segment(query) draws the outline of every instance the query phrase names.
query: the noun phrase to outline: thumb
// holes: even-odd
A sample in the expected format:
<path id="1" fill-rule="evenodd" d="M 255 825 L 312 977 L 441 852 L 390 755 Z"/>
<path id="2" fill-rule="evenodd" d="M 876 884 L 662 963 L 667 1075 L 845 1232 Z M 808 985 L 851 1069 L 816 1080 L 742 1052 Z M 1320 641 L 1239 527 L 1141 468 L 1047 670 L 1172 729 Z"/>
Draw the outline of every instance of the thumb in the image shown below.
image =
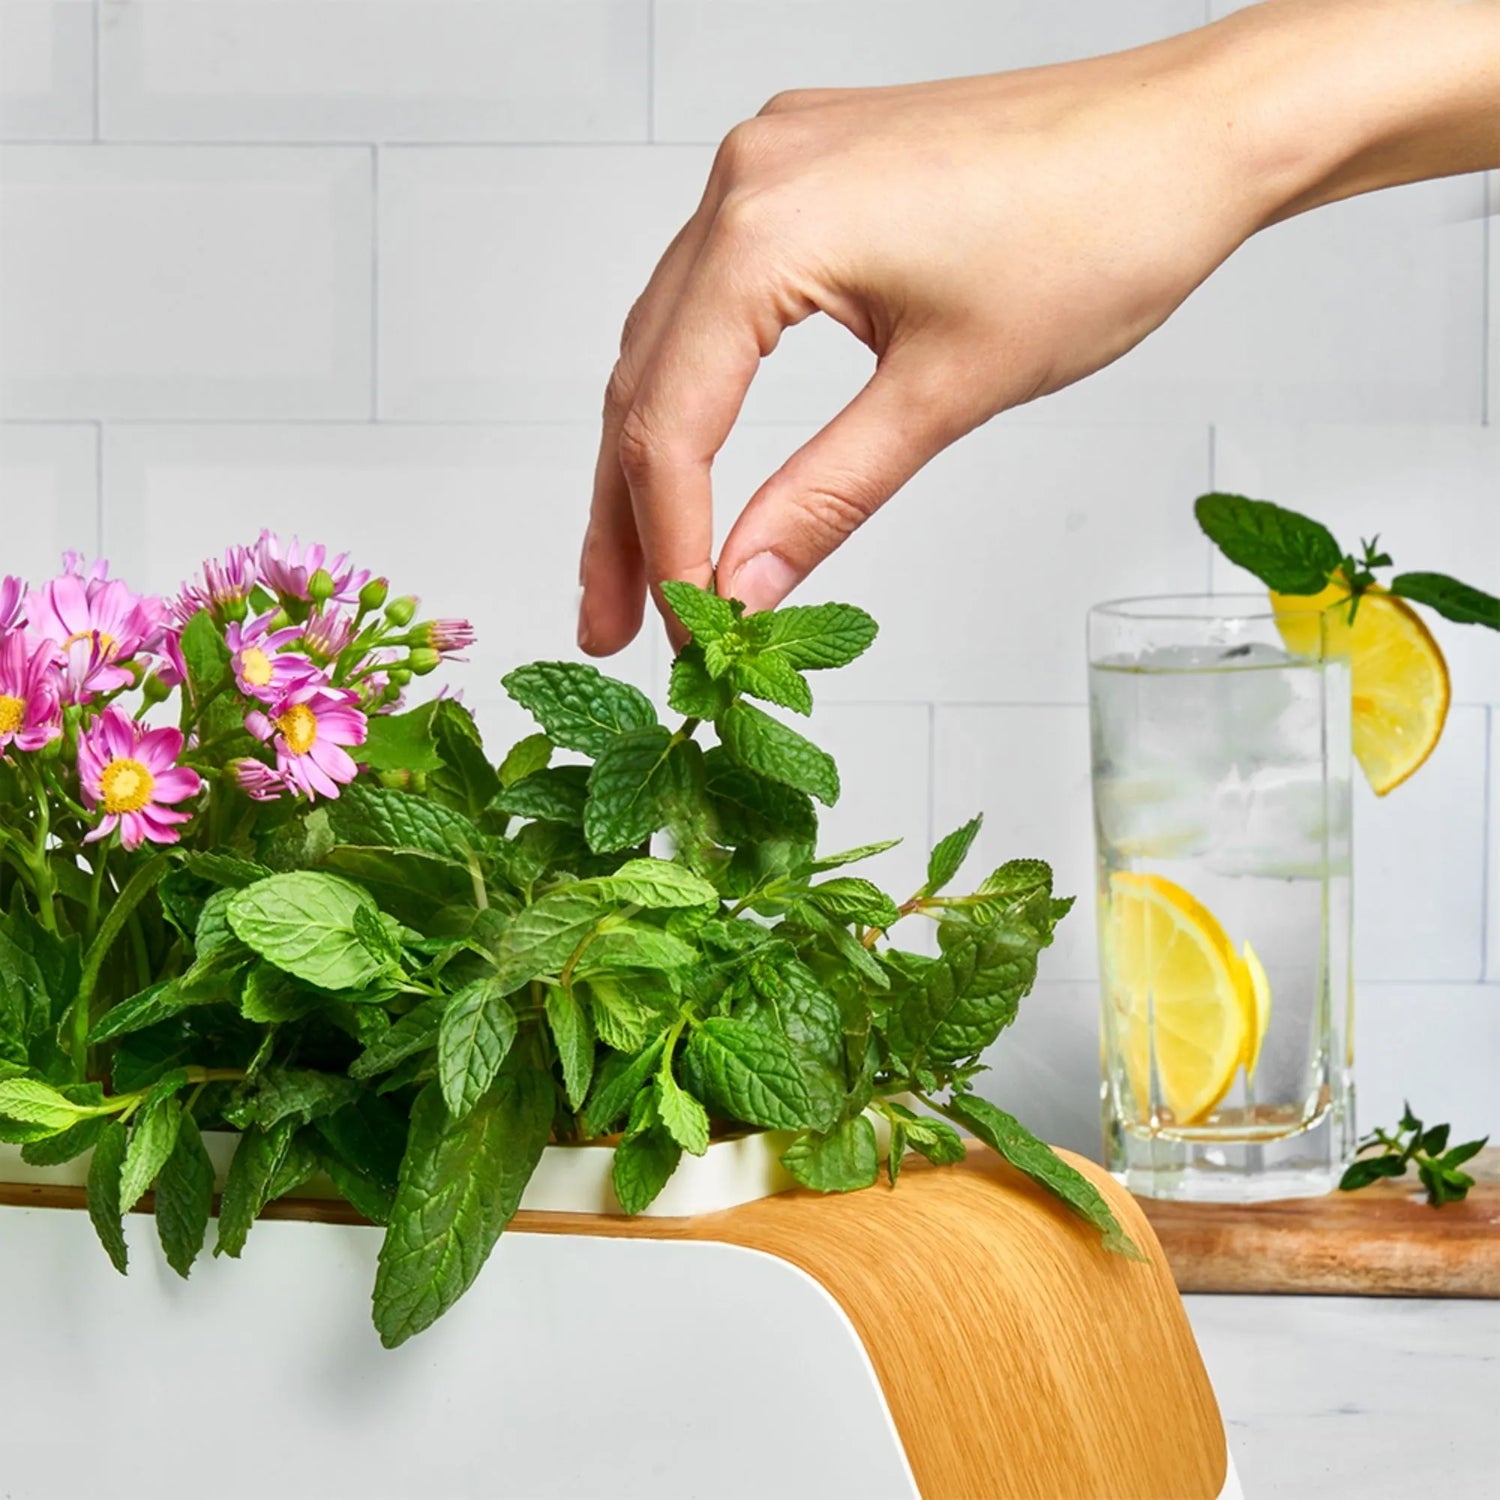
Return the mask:
<path id="1" fill-rule="evenodd" d="M 719 559 L 717 574 L 721 594 L 742 600 L 751 612 L 775 607 L 930 459 L 983 418 L 956 411 L 951 381 L 939 382 L 913 360 L 893 356 L 884 361 L 859 394 L 758 489 L 731 530 Z"/>

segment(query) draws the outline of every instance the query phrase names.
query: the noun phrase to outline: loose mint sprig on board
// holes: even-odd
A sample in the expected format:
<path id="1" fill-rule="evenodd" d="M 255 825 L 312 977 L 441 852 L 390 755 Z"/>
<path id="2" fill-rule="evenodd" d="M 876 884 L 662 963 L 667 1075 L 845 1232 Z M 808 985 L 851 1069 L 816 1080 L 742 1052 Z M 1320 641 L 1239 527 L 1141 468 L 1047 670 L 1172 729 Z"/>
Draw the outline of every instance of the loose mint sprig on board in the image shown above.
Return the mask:
<path id="1" fill-rule="evenodd" d="M 1345 1171 L 1339 1185 L 1342 1191 L 1355 1191 L 1379 1181 L 1404 1176 L 1409 1164 L 1415 1164 L 1429 1203 L 1435 1207 L 1464 1200 L 1475 1179 L 1460 1168 L 1486 1147 L 1488 1136 L 1448 1148 L 1451 1127 L 1446 1123 L 1428 1127 L 1412 1113 L 1409 1103 L 1404 1103 L 1403 1117 L 1394 1131 L 1376 1130 L 1358 1144 L 1358 1157 Z M 1381 1148 L 1378 1155 L 1363 1155 L 1377 1147 Z"/>
<path id="2" fill-rule="evenodd" d="M 1319 522 L 1274 503 L 1216 491 L 1197 498 L 1194 511 L 1202 530 L 1230 561 L 1250 572 L 1278 593 L 1302 596 L 1318 594 L 1334 582 L 1349 589 L 1351 624 L 1355 618 L 1360 597 L 1378 582 L 1375 571 L 1392 567 L 1391 557 L 1379 548 L 1379 537 L 1362 542 L 1359 556 L 1343 549 L 1330 531 Z M 1500 599 L 1439 572 L 1410 572 L 1394 575 L 1385 586 L 1391 594 L 1428 607 L 1455 623 L 1479 624 L 1500 631 Z"/>

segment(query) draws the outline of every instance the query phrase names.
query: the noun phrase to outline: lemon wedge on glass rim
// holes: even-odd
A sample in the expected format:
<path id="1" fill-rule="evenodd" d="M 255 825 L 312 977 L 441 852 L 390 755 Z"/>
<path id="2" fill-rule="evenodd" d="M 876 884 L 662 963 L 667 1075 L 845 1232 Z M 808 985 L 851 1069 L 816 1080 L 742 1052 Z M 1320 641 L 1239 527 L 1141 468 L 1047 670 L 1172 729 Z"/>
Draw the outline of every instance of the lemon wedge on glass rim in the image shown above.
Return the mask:
<path id="1" fill-rule="evenodd" d="M 1317 595 L 1297 596 L 1269 593 L 1278 629 L 1288 650 L 1301 656 L 1348 655 L 1351 663 L 1352 750 L 1375 793 L 1383 796 L 1413 774 L 1433 752 L 1443 731 L 1452 692 L 1443 653 L 1415 610 L 1405 601 L 1374 585 L 1361 596 L 1352 626 L 1349 621 L 1348 586 L 1339 578 Z"/>

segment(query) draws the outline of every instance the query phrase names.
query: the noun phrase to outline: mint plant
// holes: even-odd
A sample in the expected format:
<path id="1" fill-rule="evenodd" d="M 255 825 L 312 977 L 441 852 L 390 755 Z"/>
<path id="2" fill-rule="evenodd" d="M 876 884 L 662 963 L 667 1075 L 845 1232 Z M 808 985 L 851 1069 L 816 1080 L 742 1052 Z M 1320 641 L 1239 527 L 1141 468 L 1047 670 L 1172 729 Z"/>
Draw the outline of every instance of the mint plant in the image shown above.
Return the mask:
<path id="1" fill-rule="evenodd" d="M 852 868 L 890 843 L 819 855 L 817 809 L 840 795 L 834 760 L 761 703 L 808 715 L 811 672 L 845 666 L 872 644 L 877 627 L 864 611 L 839 603 L 756 614 L 683 583 L 665 592 L 693 639 L 671 669 L 669 726 L 642 692 L 581 663 L 532 663 L 504 680 L 540 728 L 494 762 L 466 708 L 446 697 L 407 708 L 404 689 L 473 638 L 463 621 L 415 622 L 416 604 L 346 565 L 265 539 L 214 564 L 169 607 L 70 568 L 48 600 L 7 580 L 0 598 L 0 1133 L 38 1165 L 91 1155 L 87 1207 L 107 1254 L 126 1270 L 122 1217 L 151 1193 L 163 1254 L 186 1277 L 209 1237 L 215 1179 L 203 1135 L 228 1130 L 238 1137 L 219 1205 L 214 1253 L 240 1256 L 264 1207 L 320 1175 L 385 1234 L 374 1291 L 374 1324 L 389 1347 L 425 1329 L 467 1291 L 510 1220 L 548 1144 L 610 1143 L 617 1200 L 630 1213 L 649 1207 L 683 1159 L 745 1128 L 789 1132 L 783 1163 L 803 1185 L 827 1192 L 872 1188 L 882 1172 L 874 1120 L 890 1126 L 886 1175 L 894 1186 L 909 1152 L 945 1164 L 965 1155 L 961 1126 L 1061 1198 L 1121 1253 L 1138 1255 L 1094 1185 L 973 1089 L 983 1054 L 1013 1020 L 1070 900 L 1057 897 L 1041 860 L 1010 860 L 965 895 L 951 890 L 980 826 L 977 818 L 937 844 L 921 888 L 900 902 Z M 889 933 L 913 918 L 937 923 L 936 957 L 896 949 Z"/>

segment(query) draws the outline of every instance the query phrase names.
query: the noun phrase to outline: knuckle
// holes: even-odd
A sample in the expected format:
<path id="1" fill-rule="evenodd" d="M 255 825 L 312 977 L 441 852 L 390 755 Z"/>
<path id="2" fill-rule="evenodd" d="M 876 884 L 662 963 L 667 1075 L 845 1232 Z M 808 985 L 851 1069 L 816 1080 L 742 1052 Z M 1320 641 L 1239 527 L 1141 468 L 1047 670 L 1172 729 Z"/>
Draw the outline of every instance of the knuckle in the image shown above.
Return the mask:
<path id="1" fill-rule="evenodd" d="M 604 400 L 604 414 L 607 419 L 619 417 L 629 412 L 634 396 L 635 383 L 627 367 L 625 360 L 621 359 L 614 365 L 606 385 Z"/>
<path id="2" fill-rule="evenodd" d="M 800 490 L 795 498 L 796 524 L 806 540 L 821 550 L 830 551 L 849 537 L 870 517 L 880 504 L 880 497 L 874 494 L 867 485 L 849 476 L 840 481 L 824 480 Z"/>
<path id="3" fill-rule="evenodd" d="M 635 301 L 630 308 L 622 325 L 619 345 L 621 353 L 626 350 L 640 326 L 643 316 L 643 297 Z"/>
<path id="4" fill-rule="evenodd" d="M 724 138 L 718 150 L 714 172 L 729 183 L 738 182 L 755 171 L 773 152 L 776 128 L 769 118 L 759 116 L 735 125 Z"/>
<path id="5" fill-rule="evenodd" d="M 643 479 L 659 470 L 665 460 L 665 449 L 656 431 L 638 407 L 631 407 L 625 414 L 620 430 L 618 452 L 620 467 L 628 480 Z"/>
<path id="6" fill-rule="evenodd" d="M 816 91 L 804 89 L 790 89 L 777 92 L 764 104 L 758 113 L 760 117 L 796 112 L 813 106 L 817 101 Z"/>

